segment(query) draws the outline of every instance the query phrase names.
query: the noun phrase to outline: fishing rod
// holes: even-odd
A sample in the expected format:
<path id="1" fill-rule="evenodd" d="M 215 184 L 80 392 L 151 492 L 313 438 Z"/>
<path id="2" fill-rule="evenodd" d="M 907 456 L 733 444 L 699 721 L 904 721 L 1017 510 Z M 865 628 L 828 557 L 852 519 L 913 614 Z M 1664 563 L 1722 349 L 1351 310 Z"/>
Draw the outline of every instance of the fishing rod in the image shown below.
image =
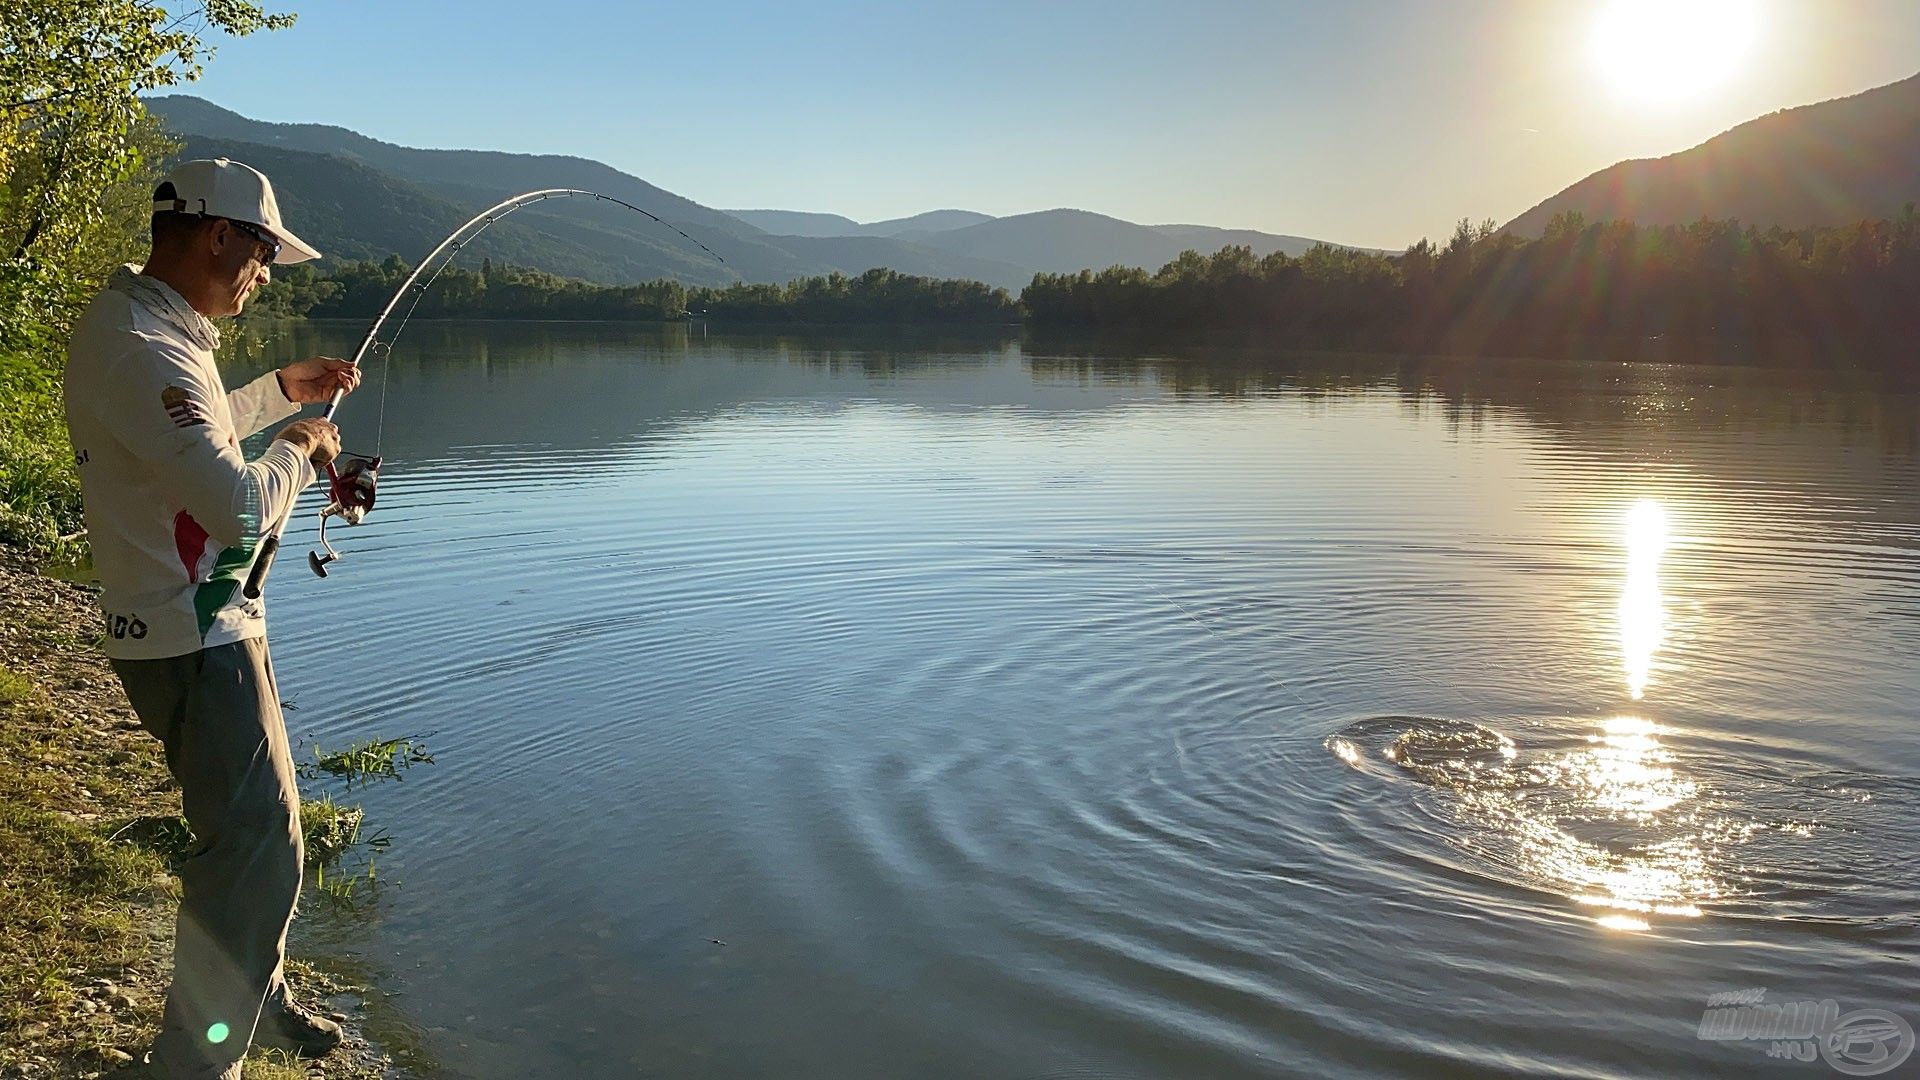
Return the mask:
<path id="1" fill-rule="evenodd" d="M 677 233 L 723 266 L 726 261 L 700 241 L 649 211 L 618 198 L 583 189 L 555 188 L 523 192 L 483 210 L 448 234 L 405 279 L 369 327 L 350 364 L 357 369 L 369 354 L 382 357 L 383 370 L 379 419 L 374 456 L 341 453 L 344 465 L 331 461 L 326 465 L 329 501 L 320 513 L 318 542 L 325 553 L 309 551 L 309 566 L 319 577 L 327 577 L 326 566 L 343 556 L 326 540 L 327 519 L 337 516 L 350 525 L 358 525 L 374 505 L 381 458 L 378 453 L 384 436 L 384 414 L 391 350 L 423 295 L 461 249 L 501 218 L 521 208 L 551 199 L 585 197 L 617 205 L 636 212 Z M 294 509 L 291 502 L 263 539 L 242 591 L 248 601 L 259 598 Z M 412 298 L 390 336 L 380 338 L 387 321 L 411 291 Z M 334 390 L 320 419 L 331 422 L 345 395 L 345 390 Z"/>

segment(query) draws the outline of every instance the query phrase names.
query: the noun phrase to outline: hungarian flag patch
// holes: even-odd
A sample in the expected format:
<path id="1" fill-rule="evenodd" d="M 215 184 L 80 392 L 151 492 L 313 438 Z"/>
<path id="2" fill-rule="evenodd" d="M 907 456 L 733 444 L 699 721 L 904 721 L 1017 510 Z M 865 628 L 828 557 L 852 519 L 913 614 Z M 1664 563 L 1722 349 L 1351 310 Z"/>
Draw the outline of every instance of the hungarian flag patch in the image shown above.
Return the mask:
<path id="1" fill-rule="evenodd" d="M 166 411 L 177 427 L 185 428 L 209 423 L 208 418 L 186 389 L 171 384 L 162 391 L 161 400 Z"/>

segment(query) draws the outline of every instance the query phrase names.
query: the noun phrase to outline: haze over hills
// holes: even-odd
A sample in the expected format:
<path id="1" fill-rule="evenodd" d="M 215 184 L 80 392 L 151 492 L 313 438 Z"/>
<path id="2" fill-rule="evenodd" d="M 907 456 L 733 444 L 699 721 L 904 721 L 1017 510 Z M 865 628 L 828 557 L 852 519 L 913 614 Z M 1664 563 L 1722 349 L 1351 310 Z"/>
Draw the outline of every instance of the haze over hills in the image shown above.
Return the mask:
<path id="1" fill-rule="evenodd" d="M 943 231 L 993 219 L 990 215 L 957 209 L 934 210 L 910 216 L 862 224 L 839 214 L 771 209 L 732 209 L 723 212 L 771 234 L 813 237 L 835 237 L 866 236 L 903 238 Z"/>
<path id="2" fill-rule="evenodd" d="M 1184 246 L 1178 240 L 1141 225 L 1082 210 L 1058 209 L 1001 218 L 925 237 L 922 242 L 953 253 L 1012 262 L 1049 272 L 1067 272 L 1102 264 L 1157 268 L 1178 255 Z"/>
<path id="3" fill-rule="evenodd" d="M 937 210 L 909 217 L 863 224 L 838 214 L 777 210 L 730 210 L 726 212 L 770 232 L 813 237 L 842 236 L 887 236 L 954 253 L 1008 262 L 1050 272 L 1062 272 L 1120 264 L 1157 268 L 1188 247 L 1210 252 L 1228 245 L 1246 245 L 1259 257 L 1278 251 L 1295 257 L 1321 242 L 1309 238 L 1199 225 L 1166 225 L 1144 226 L 1087 211 L 1062 209 L 1002 218 L 965 210 Z M 1006 226 L 986 227 L 992 222 L 1011 222 Z"/>
<path id="4" fill-rule="evenodd" d="M 909 216 L 870 223 L 867 227 L 874 230 L 876 234 L 901 238 L 959 228 L 994 219 L 991 215 L 961 209 L 939 209 Z"/>
<path id="5" fill-rule="evenodd" d="M 973 279 L 1018 290 L 1038 271 L 1074 271 L 1120 264 L 1156 269 L 1189 245 L 1212 251 L 1227 243 L 1254 243 L 1257 250 L 1306 250 L 1312 240 L 1198 226 L 1146 227 L 1083 211 L 1064 210 L 1002 218 L 951 208 L 865 225 L 837 215 L 713 209 L 588 158 L 489 151 L 418 149 L 389 144 L 337 126 L 259 122 L 191 96 L 172 95 L 148 99 L 146 105 L 184 144 L 186 156 L 228 156 L 256 164 L 274 178 L 287 213 L 322 251 L 337 258 L 419 257 L 460 221 L 509 194 L 544 187 L 579 187 L 601 192 L 643 207 L 712 248 L 726 261 L 722 266 L 670 231 L 621 207 L 579 199 L 529 206 L 487 231 L 470 249 L 474 257 L 485 256 L 597 281 L 619 283 L 665 276 L 700 285 L 733 281 L 778 282 L 833 272 L 855 275 L 877 266 L 929 277 Z"/>
<path id="6" fill-rule="evenodd" d="M 1228 229 L 1202 225 L 1181 224 L 1150 225 L 1153 230 L 1177 241 L 1184 248 L 1211 251 L 1230 245 L 1248 246 L 1258 258 L 1277 252 L 1296 257 L 1322 242 L 1309 238 L 1243 229 Z"/>
<path id="7" fill-rule="evenodd" d="M 1504 228 L 1523 237 L 1539 236 L 1554 215 L 1575 210 L 1592 221 L 1622 219 L 1645 225 L 1683 224 L 1703 218 L 1734 218 L 1751 225 L 1801 227 L 1898 217 L 1907 203 L 1920 203 L 1920 75 L 1858 94 L 1780 111 L 1736 126 L 1696 147 L 1660 158 L 1625 161 L 1593 174 L 1515 218 Z"/>
<path id="8" fill-rule="evenodd" d="M 768 209 L 762 210 L 749 209 L 722 211 L 739 220 L 771 234 L 808 237 L 859 236 L 873 235 L 860 223 L 839 214 Z"/>

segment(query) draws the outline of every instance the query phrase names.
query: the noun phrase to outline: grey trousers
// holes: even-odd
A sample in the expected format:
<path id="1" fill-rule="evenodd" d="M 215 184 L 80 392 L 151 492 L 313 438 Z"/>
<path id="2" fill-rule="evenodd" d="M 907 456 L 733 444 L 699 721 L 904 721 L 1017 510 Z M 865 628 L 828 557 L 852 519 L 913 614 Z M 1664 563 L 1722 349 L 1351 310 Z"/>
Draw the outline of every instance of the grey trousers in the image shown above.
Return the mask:
<path id="1" fill-rule="evenodd" d="M 184 813 L 197 845 L 181 867 L 182 899 L 177 919 L 173 979 L 151 1061 L 164 1076 L 236 1078 L 263 1009 L 285 1005 L 283 966 L 286 936 L 301 885 L 303 850 L 294 773 L 266 640 L 258 637 L 174 658 L 111 662 L 143 727 L 162 742 L 168 767 L 181 789 Z"/>

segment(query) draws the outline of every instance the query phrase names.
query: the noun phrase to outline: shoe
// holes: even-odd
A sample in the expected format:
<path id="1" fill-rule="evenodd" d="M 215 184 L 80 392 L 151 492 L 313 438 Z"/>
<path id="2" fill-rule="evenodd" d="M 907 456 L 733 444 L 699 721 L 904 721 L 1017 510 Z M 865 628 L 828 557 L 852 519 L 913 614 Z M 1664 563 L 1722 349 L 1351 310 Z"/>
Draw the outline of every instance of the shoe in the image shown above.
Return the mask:
<path id="1" fill-rule="evenodd" d="M 252 1041 L 252 1046 L 289 1052 L 300 1058 L 319 1058 L 337 1048 L 343 1040 L 344 1032 L 340 1025 L 301 1006 L 290 1002 L 282 1008 L 264 1010 Z"/>

